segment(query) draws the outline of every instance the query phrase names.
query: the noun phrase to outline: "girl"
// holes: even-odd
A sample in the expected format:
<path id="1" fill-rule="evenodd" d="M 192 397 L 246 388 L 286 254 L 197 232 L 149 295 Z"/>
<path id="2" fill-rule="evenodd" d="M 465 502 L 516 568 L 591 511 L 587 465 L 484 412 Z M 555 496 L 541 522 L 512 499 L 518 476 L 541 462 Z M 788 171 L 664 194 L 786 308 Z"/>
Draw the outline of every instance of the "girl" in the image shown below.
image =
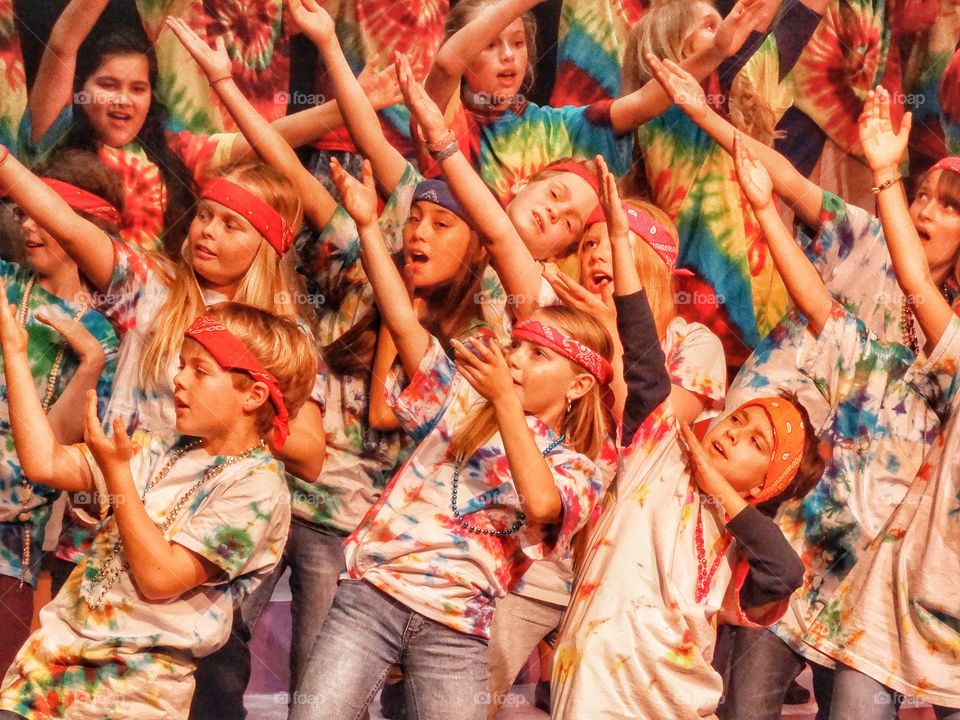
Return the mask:
<path id="1" fill-rule="evenodd" d="M 687 322 L 675 315 L 672 272 L 676 257 L 676 232 L 666 215 L 654 206 L 637 201 L 624 201 L 632 257 L 648 297 L 670 378 L 671 403 L 680 422 L 692 424 L 712 418 L 721 410 L 726 380 L 726 367 L 721 341 L 703 325 Z M 536 643 L 554 631 L 569 600 L 574 575 L 572 558 L 535 562 L 516 587 L 498 605 L 491 629 L 490 657 L 491 679 L 490 697 L 495 702 L 504 697 Z M 541 291 L 541 299 L 551 300 L 545 304 L 563 303 L 593 315 L 616 334 L 616 312 L 613 306 L 613 271 L 608 226 L 602 213 L 596 213 L 581 242 L 579 258 L 581 285 L 562 274 L 547 273 L 543 276 L 557 295 Z M 626 395 L 621 346 L 615 341 L 614 378 L 611 383 L 614 416 L 621 416 Z M 608 486 L 616 470 L 615 452 L 609 458 L 604 454 L 597 461 L 604 473 L 604 486 Z M 533 260 L 521 245 L 511 258 L 492 258 L 496 266 Z M 608 172 L 602 158 L 597 159 L 601 187 Z M 530 290 L 507 288 L 507 292 L 531 296 Z M 490 716 L 497 710 L 492 702 Z M 521 313 L 526 308 L 516 305 Z"/>
<path id="2" fill-rule="evenodd" d="M 376 195 L 368 163 L 362 186 L 337 169 L 334 174 L 346 206 L 360 229 L 364 265 L 383 317 L 396 344 L 409 385 L 401 390 L 399 374 L 388 383 L 391 401 L 403 425 L 421 443 L 346 544 L 348 580 L 343 581 L 310 660 L 301 690 L 318 699 L 316 705 L 296 707 L 292 718 L 355 716 L 363 710 L 391 663 L 402 662 L 407 675 L 408 705 L 416 717 L 484 718 L 486 708 L 474 699 L 486 690 L 486 640 L 493 602 L 531 559 L 562 550 L 585 519 L 600 489 L 599 473 L 592 461 L 606 432 L 599 387 L 609 378 L 610 341 L 601 325 L 575 310 L 545 310 L 514 330 L 514 342 L 506 360 L 498 345 L 473 336 L 466 344 L 453 341 L 458 360 L 456 367 L 418 320 L 375 224 Z"/>
<path id="3" fill-rule="evenodd" d="M 958 583 L 954 553 L 958 538 L 956 523 L 958 490 L 956 458 L 958 386 L 956 370 L 960 324 L 957 302 L 948 305 L 924 260 L 924 248 L 899 182 L 898 162 L 905 154 L 910 127 L 909 114 L 896 134 L 891 126 L 888 94 L 882 88 L 869 94 L 860 123 L 860 141 L 876 182 L 878 206 L 897 277 L 904 293 L 910 297 L 931 354 L 913 365 L 910 374 L 945 422 L 941 435 L 910 486 L 905 497 L 814 622 L 806 639 L 841 663 L 836 673 L 831 718 L 893 719 L 903 695 L 934 704 L 937 719 L 960 719 L 960 700 L 957 649 L 960 644 L 957 621 Z M 946 158 L 936 169 L 947 174 L 960 171 L 960 158 Z M 956 208 L 951 211 L 954 223 L 960 226 Z"/>
<path id="4" fill-rule="evenodd" d="M 700 444 L 688 426 L 679 424 L 672 412 L 663 355 L 652 341 L 656 330 L 629 252 L 626 215 L 621 209 L 613 178 L 607 177 L 602 187 L 612 249 L 615 298 L 629 392 L 621 431 L 628 444 L 622 451 L 621 473 L 607 494 L 602 516 L 590 536 L 587 553 L 562 625 L 554 666 L 552 708 L 554 718 L 580 717 L 687 718 L 712 716 L 720 696 L 720 677 L 710 666 L 719 612 L 740 623 L 767 624 L 783 613 L 791 591 L 801 583 L 802 565 L 773 522 L 755 509 L 758 504 L 775 503 L 806 491 L 822 470 L 816 439 L 801 410 L 784 397 L 767 397 L 744 405 L 710 431 Z"/>
<path id="5" fill-rule="evenodd" d="M 342 538 L 356 528 L 411 445 L 384 402 L 377 402 L 396 353 L 377 312 L 368 280 L 359 264 L 359 236 L 350 215 L 337 206 L 318 180 L 304 169 L 288 144 L 252 109 L 229 79 L 215 84 L 215 88 L 245 134 L 256 139 L 257 151 L 286 174 L 304 200 L 304 213 L 312 228 L 297 241 L 298 262 L 318 314 L 318 341 L 323 348 L 327 366 L 321 376 L 328 452 L 319 478 L 290 479 L 294 521 L 284 560 L 290 565 L 294 637 L 291 658 L 291 691 L 297 687 L 310 649 L 329 610 L 344 563 Z M 379 220 L 392 250 L 402 254 L 422 319 L 444 343 L 471 330 L 480 322 L 479 281 L 486 263 L 483 249 L 454 200 L 439 181 L 424 181 L 386 141 L 374 111 L 340 51 L 329 15 L 305 12 L 298 3 L 290 6 L 295 21 L 321 46 L 339 100 L 359 146 L 376 158 L 375 167 L 389 198 Z M 230 62 L 221 48 L 211 49 L 180 21 L 170 20 L 170 26 L 210 79 L 229 72 Z M 251 623 L 262 608 L 250 609 Z"/>
<path id="6" fill-rule="evenodd" d="M 44 411 L 59 441 L 70 442 L 80 439 L 82 432 L 80 405 L 88 389 L 96 388 L 98 396 L 106 403 L 116 362 L 117 339 L 106 318 L 89 308 L 90 296 L 84 289 L 75 264 L 52 237 L 18 206 L 13 212 L 22 225 L 25 265 L 0 261 L 0 274 L 7 289 L 6 301 L 17 307 L 16 320 L 29 336 L 28 350 L 32 377 Z M 0 607 L 0 624 L 4 629 L 0 650 L 0 667 L 7 668 L 28 634 L 33 614 L 33 597 L 39 574 L 44 532 L 57 491 L 24 475 L 9 431 L 9 408 L 5 401 L 0 404 L 0 424 L 5 429 L 0 466 L 0 587 L 4 600 Z M 115 234 L 118 221 L 119 183 L 89 152 L 68 151 L 57 154 L 49 165 L 38 169 L 47 184 L 86 219 Z M 0 395 L 7 399 L 5 386 Z"/>
<path id="7" fill-rule="evenodd" d="M 681 312 L 685 317 L 703 322 L 724 338 L 727 361 L 736 369 L 786 311 L 786 298 L 740 190 L 734 181 L 730 157 L 675 107 L 642 125 L 637 134 L 636 184 L 675 221 L 680 235 L 680 266 L 693 270 L 697 276 L 681 280 L 678 289 L 692 300 Z M 743 43 L 743 52 L 729 59 L 708 82 L 711 103 L 727 112 L 741 130 L 765 143 L 772 143 L 778 119 L 792 103 L 792 85 L 785 78 L 818 23 L 826 0 L 794 3 L 766 37 L 757 34 Z M 653 5 L 631 33 L 623 64 L 623 93 L 629 93 L 652 79 L 647 54 L 681 63 L 710 39 L 721 21 L 712 3 L 671 0 Z"/>
<path id="8" fill-rule="evenodd" d="M 928 408 L 914 420 L 900 418 L 895 421 L 910 423 L 911 446 L 892 447 L 856 437 L 862 405 L 852 396 L 842 413 L 834 414 L 828 401 L 805 375 L 797 372 L 797 354 L 803 341 L 806 323 L 803 317 L 791 313 L 773 330 L 744 365 L 728 392 L 727 405 L 734 406 L 772 390 L 797 393 L 833 457 L 819 486 L 806 501 L 786 507 L 780 525 L 804 559 L 808 571 L 803 589 L 794 597 L 789 614 L 773 628 L 777 637 L 737 629 L 728 697 L 730 718 L 752 711 L 765 718 L 779 715 L 783 690 L 802 668 L 806 658 L 828 668 L 832 661 L 803 642 L 803 634 L 860 556 L 860 548 L 873 538 L 902 499 L 920 461 L 939 423 Z M 798 239 L 831 294 L 882 341 L 919 350 L 922 332 L 917 332 L 908 301 L 897 284 L 881 223 L 874 216 L 819 188 L 797 172 L 787 160 L 769 148 L 744 137 L 744 141 L 769 171 L 777 191 L 803 224 Z M 941 285 L 950 277 L 960 245 L 960 231 L 951 208 L 960 206 L 960 173 L 936 169 L 919 177 L 919 189 L 910 209 L 913 222 L 925 239 L 924 254 L 932 276 Z M 670 64 L 653 63 L 658 75 L 689 116 L 723 146 L 732 149 L 735 129 L 708 108 L 694 80 Z M 867 467 L 880 484 L 883 492 L 854 492 L 846 478 L 854 469 Z M 828 677 L 815 666 L 815 675 L 824 679 L 817 697 L 824 713 L 830 704 Z M 868 419 L 863 431 L 874 428 L 874 421 Z"/>
<path id="9" fill-rule="evenodd" d="M 114 420 L 112 440 L 103 435 L 93 392 L 88 399 L 83 445 L 57 444 L 33 390 L 26 353 L 25 333 L 17 326 L 10 306 L 0 306 L 0 334 L 9 386 L 13 434 L 27 474 L 41 482 L 70 491 L 100 492 L 103 516 L 112 509 L 89 553 L 58 595 L 41 613 L 41 626 L 23 647 L 0 689 L 0 708 L 16 717 L 185 718 L 193 690 L 193 661 L 222 645 L 229 633 L 234 600 L 253 590 L 278 559 L 288 529 L 289 507 L 280 465 L 269 454 L 267 442 L 282 448 L 289 422 L 306 398 L 316 373 L 316 352 L 295 322 L 247 306 L 229 303 L 211 309 L 187 328 L 180 350 L 180 369 L 175 378 L 177 436 L 172 442 L 141 432 L 128 439 L 121 419 Z"/>
<path id="10" fill-rule="evenodd" d="M 455 4 L 447 18 L 445 43 L 440 47 L 424 86 L 439 108 L 447 108 L 452 96 L 459 94 L 460 102 L 452 119 L 452 139 L 456 139 L 467 158 L 504 206 L 517 193 L 519 181 L 531 177 L 552 162 L 567 157 L 590 159 L 599 154 L 606 158 L 618 176 L 629 171 L 632 144 L 630 134 L 641 123 L 666 109 L 666 99 L 654 84 L 623 97 L 585 107 L 544 108 L 527 102 L 523 95 L 532 84 L 532 68 L 529 60 L 536 57 L 536 25 L 530 10 L 541 0 L 469 0 Z M 727 25 L 716 35 L 717 44 L 706 43 L 689 67 L 696 74 L 711 72 L 752 27 L 760 1 L 745 0 L 731 13 Z M 439 166 L 423 154 L 421 166 L 429 176 L 439 173 Z M 426 145 L 432 152 L 444 147 Z"/>
<path id="11" fill-rule="evenodd" d="M 248 154 L 250 146 L 242 136 L 226 134 L 208 136 L 169 132 L 166 108 L 156 97 L 157 63 L 153 48 L 141 34 L 121 30 L 96 35 L 81 53 L 77 52 L 106 6 L 108 0 L 73 0 L 58 18 L 44 52 L 31 93 L 23 132 L 25 141 L 42 155 L 57 142 L 96 151 L 107 166 L 117 172 L 123 180 L 125 207 L 122 238 L 145 250 L 164 248 L 175 258 L 188 228 L 195 180 L 199 186 L 207 179 L 206 168 L 237 160 Z M 330 103 L 277 120 L 276 127 L 296 147 L 341 124 L 335 104 Z M 374 101 L 390 103 L 393 90 L 375 94 Z"/>

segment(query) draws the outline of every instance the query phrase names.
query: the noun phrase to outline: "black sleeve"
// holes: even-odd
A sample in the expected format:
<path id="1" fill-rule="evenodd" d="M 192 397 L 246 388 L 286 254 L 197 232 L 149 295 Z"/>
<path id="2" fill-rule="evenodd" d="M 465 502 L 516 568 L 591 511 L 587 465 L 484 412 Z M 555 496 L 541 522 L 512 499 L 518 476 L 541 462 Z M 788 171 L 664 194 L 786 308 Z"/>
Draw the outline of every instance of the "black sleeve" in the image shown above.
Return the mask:
<path id="1" fill-rule="evenodd" d="M 793 68 L 821 21 L 821 16 L 798 0 L 792 0 L 792 4 L 780 16 L 776 21 L 773 31 L 777 42 L 779 58 L 779 81 L 783 79 Z"/>
<path id="2" fill-rule="evenodd" d="M 761 513 L 754 507 L 748 506 L 727 524 L 727 528 L 733 535 L 740 550 L 748 560 L 750 569 L 739 594 L 741 608 L 745 609 L 764 605 L 790 596 L 803 583 L 804 567 L 802 561 L 790 545 L 775 522 Z"/>
<path id="3" fill-rule="evenodd" d="M 653 410 L 670 395 L 670 380 L 665 367 L 665 357 L 661 348 L 654 319 L 644 290 L 636 293 L 625 296 L 615 296 L 618 332 L 624 349 L 624 378 L 628 389 L 623 418 L 622 435 L 625 443 L 629 443 L 636 431 Z"/>

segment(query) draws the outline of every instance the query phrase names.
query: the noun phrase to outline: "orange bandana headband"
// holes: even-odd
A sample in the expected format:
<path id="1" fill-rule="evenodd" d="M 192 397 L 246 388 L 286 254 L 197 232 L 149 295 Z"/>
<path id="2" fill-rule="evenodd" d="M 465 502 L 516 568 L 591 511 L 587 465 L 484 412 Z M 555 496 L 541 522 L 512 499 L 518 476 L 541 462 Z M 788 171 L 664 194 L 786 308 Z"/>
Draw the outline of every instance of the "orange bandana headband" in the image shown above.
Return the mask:
<path id="1" fill-rule="evenodd" d="M 805 426 L 799 411 L 791 402 L 781 397 L 767 397 L 753 400 L 742 405 L 739 409 L 751 406 L 757 406 L 763 409 L 771 421 L 773 432 L 773 446 L 770 462 L 760 494 L 750 502 L 755 505 L 762 503 L 782 493 L 790 484 L 798 471 L 805 447 Z"/>

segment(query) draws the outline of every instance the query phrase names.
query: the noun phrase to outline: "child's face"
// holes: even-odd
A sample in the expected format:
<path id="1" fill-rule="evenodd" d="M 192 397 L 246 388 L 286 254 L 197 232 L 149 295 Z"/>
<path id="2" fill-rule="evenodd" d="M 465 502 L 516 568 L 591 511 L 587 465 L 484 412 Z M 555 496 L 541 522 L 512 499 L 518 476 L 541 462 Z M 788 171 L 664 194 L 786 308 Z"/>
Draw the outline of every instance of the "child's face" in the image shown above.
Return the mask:
<path id="1" fill-rule="evenodd" d="M 910 208 L 910 214 L 921 240 L 929 267 L 934 277 L 941 277 L 953 267 L 960 247 L 960 207 L 944 202 L 937 194 L 938 183 L 943 169 L 929 173 L 917 191 Z"/>
<path id="2" fill-rule="evenodd" d="M 705 2 L 699 2 L 697 6 L 697 11 L 702 14 L 684 38 L 682 46 L 682 58 L 697 54 L 707 49 L 714 41 L 715 36 L 721 25 L 722 18 L 713 6 Z"/>
<path id="3" fill-rule="evenodd" d="M 80 99 L 98 140 L 109 147 L 121 147 L 131 142 L 141 130 L 145 122 L 151 101 L 151 88 L 149 76 L 149 64 L 147 58 L 141 54 L 111 55 L 88 77 L 83 86 L 83 95 Z"/>
<path id="4" fill-rule="evenodd" d="M 430 287 L 450 281 L 465 271 L 467 255 L 473 235 L 468 224 L 452 212 L 432 202 L 420 201 L 414 203 L 403 230 L 404 256 L 405 267 L 411 276 L 415 287 Z"/>
<path id="5" fill-rule="evenodd" d="M 481 51 L 468 66 L 464 73 L 467 86 L 474 94 L 482 94 L 494 105 L 510 104 L 518 94 L 528 67 L 528 54 L 526 40 L 522 18 L 516 18 L 500 35 L 497 39 Z"/>
<path id="6" fill-rule="evenodd" d="M 611 246 L 605 222 L 598 222 L 589 227 L 581 239 L 579 254 L 580 284 L 592 293 L 600 295 L 606 289 L 613 285 L 613 270 Z"/>
<path id="7" fill-rule="evenodd" d="M 245 395 L 235 388 L 232 373 L 221 368 L 210 353 L 194 340 L 186 338 L 181 346 L 179 371 L 174 378 L 174 402 L 176 418 L 176 428 L 179 433 L 206 439 L 220 437 L 244 415 L 243 401 Z"/>
<path id="8" fill-rule="evenodd" d="M 69 268 L 76 273 L 76 265 L 55 239 L 46 231 L 39 227 L 33 219 L 23 214 L 19 209 L 16 215 L 20 221 L 23 229 L 25 261 L 36 274 L 41 277 L 49 277 L 60 272 L 65 268 Z"/>
<path id="9" fill-rule="evenodd" d="M 202 277 L 208 289 L 216 290 L 232 299 L 264 241 L 258 230 L 245 218 L 238 213 L 214 201 L 201 199 L 198 204 L 196 213 L 191 223 L 188 234 L 187 258 L 198 276 Z"/>
<path id="10" fill-rule="evenodd" d="M 561 172 L 530 182 L 524 186 L 506 208 L 506 212 L 524 243 L 536 260 L 551 260 L 564 257 L 581 236 L 586 220 L 598 203 L 597 194 L 588 182 L 574 173 Z"/>
<path id="11" fill-rule="evenodd" d="M 774 435 L 772 424 L 766 412 L 760 406 L 749 406 L 739 408 L 719 422 L 707 432 L 701 443 L 711 463 L 724 477 L 737 492 L 745 496 L 755 489 L 759 491 L 763 485 L 773 449 Z"/>

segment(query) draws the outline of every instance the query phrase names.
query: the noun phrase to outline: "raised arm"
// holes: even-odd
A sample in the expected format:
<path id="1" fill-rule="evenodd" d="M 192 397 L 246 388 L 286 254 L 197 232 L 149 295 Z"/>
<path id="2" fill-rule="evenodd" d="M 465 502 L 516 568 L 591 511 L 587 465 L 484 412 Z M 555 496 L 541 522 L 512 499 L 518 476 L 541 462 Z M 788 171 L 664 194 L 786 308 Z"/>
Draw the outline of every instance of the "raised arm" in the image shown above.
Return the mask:
<path id="1" fill-rule="evenodd" d="M 216 48 L 212 50 L 183 20 L 176 18 L 167 18 L 166 24 L 195 59 L 242 132 L 247 141 L 264 161 L 282 173 L 294 184 L 302 199 L 305 214 L 317 229 L 322 229 L 336 210 L 336 202 L 323 186 L 300 162 L 296 154 L 279 133 L 256 111 L 236 85 L 231 76 L 231 63 L 222 38 L 218 38 Z"/>
<path id="2" fill-rule="evenodd" d="M 38 142 L 46 133 L 64 107 L 70 105 L 73 92 L 77 55 L 80 46 L 87 37 L 110 0 L 72 0 L 64 9 L 56 21 L 44 48 L 33 86 L 29 94 L 28 104 L 31 126 L 31 142 Z"/>
<path id="3" fill-rule="evenodd" d="M 420 323 L 401 275 L 391 257 L 381 233 L 377 219 L 377 197 L 369 161 L 364 159 L 362 184 L 348 174 L 334 158 L 331 162 L 331 175 L 340 193 L 344 207 L 357 225 L 361 243 L 361 257 L 364 270 L 371 285 L 382 318 L 392 336 L 407 377 L 413 377 L 430 345 L 430 334 Z"/>
<path id="4" fill-rule="evenodd" d="M 112 241 L 104 231 L 75 212 L 64 199 L 12 156 L 5 147 L 0 146 L 0 185 L 27 215 L 53 236 L 68 255 L 76 262 L 80 274 L 86 277 L 96 289 L 106 292 L 113 274 L 115 262 Z"/>
<path id="5" fill-rule="evenodd" d="M 757 25 L 765 21 L 771 0 L 739 0 L 723 20 L 711 44 L 702 50 L 684 59 L 680 66 L 698 81 L 704 80 L 729 56 L 737 52 Z M 633 130 L 648 120 L 661 114 L 673 104 L 673 97 L 655 80 L 651 80 L 636 90 L 615 100 L 610 108 L 612 127 L 617 133 L 624 133 Z"/>
<path id="6" fill-rule="evenodd" d="M 397 60 L 398 80 L 407 105 L 422 129 L 428 145 L 435 147 L 447 144 L 438 157 L 442 157 L 441 166 L 444 177 L 461 206 L 470 218 L 470 224 L 479 234 L 491 258 L 491 262 L 505 288 L 517 301 L 514 310 L 518 317 L 526 317 L 535 310 L 541 282 L 542 268 L 529 251 L 506 213 L 460 150 L 455 138 L 446 126 L 438 108 L 415 78 L 406 58 L 398 53 Z"/>
<path id="7" fill-rule="evenodd" d="M 707 105 L 703 90 L 695 78 L 671 61 L 661 61 L 650 54 L 648 61 L 657 80 L 672 99 L 689 117 L 729 153 L 733 154 L 734 137 L 737 133 L 735 128 Z M 772 179 L 774 188 L 778 194 L 806 225 L 817 231 L 820 226 L 820 210 L 822 202 L 822 190 L 798 172 L 789 160 L 773 149 L 745 135 L 744 143 L 764 167 Z"/>
<path id="8" fill-rule="evenodd" d="M 942 295 L 933 279 L 921 241 L 911 216 L 900 178 L 899 165 L 906 152 L 912 117 L 911 113 L 905 113 L 899 132 L 894 132 L 890 116 L 888 91 L 882 87 L 868 93 L 859 122 L 861 146 L 873 174 L 875 187 L 881 188 L 877 194 L 877 207 L 898 283 L 907 297 L 929 343 L 936 345 L 953 317 L 953 311 Z"/>
<path id="9" fill-rule="evenodd" d="M 810 329 L 818 336 L 831 312 L 833 299 L 815 268 L 795 241 L 781 220 L 773 199 L 773 183 L 766 169 L 752 156 L 740 133 L 736 133 L 734 141 L 734 159 L 739 183 L 752 207 L 766 239 L 768 247 L 792 301 L 807 317 Z"/>
<path id="10" fill-rule="evenodd" d="M 348 64 L 337 38 L 334 21 L 315 0 L 290 0 L 290 10 L 299 27 L 320 50 L 346 125 L 361 154 L 370 159 L 374 174 L 385 191 L 390 194 L 402 178 L 407 166 L 406 160 L 386 139 L 374 108 Z"/>
<path id="11" fill-rule="evenodd" d="M 445 108 L 458 89 L 461 79 L 467 69 L 483 50 L 495 43 L 502 32 L 515 20 L 543 0 L 501 0 L 486 7 L 442 44 L 438 50 L 424 83 L 427 92 L 439 108 Z"/>
<path id="12" fill-rule="evenodd" d="M 14 308 L 7 303 L 6 289 L 0 282 L 0 335 L 7 391 L 7 403 L 14 444 L 23 474 L 35 482 L 70 492 L 94 490 L 92 475 L 81 453 L 75 448 L 58 443 L 39 399 L 27 355 L 27 331 L 19 325 L 14 315 Z"/>

